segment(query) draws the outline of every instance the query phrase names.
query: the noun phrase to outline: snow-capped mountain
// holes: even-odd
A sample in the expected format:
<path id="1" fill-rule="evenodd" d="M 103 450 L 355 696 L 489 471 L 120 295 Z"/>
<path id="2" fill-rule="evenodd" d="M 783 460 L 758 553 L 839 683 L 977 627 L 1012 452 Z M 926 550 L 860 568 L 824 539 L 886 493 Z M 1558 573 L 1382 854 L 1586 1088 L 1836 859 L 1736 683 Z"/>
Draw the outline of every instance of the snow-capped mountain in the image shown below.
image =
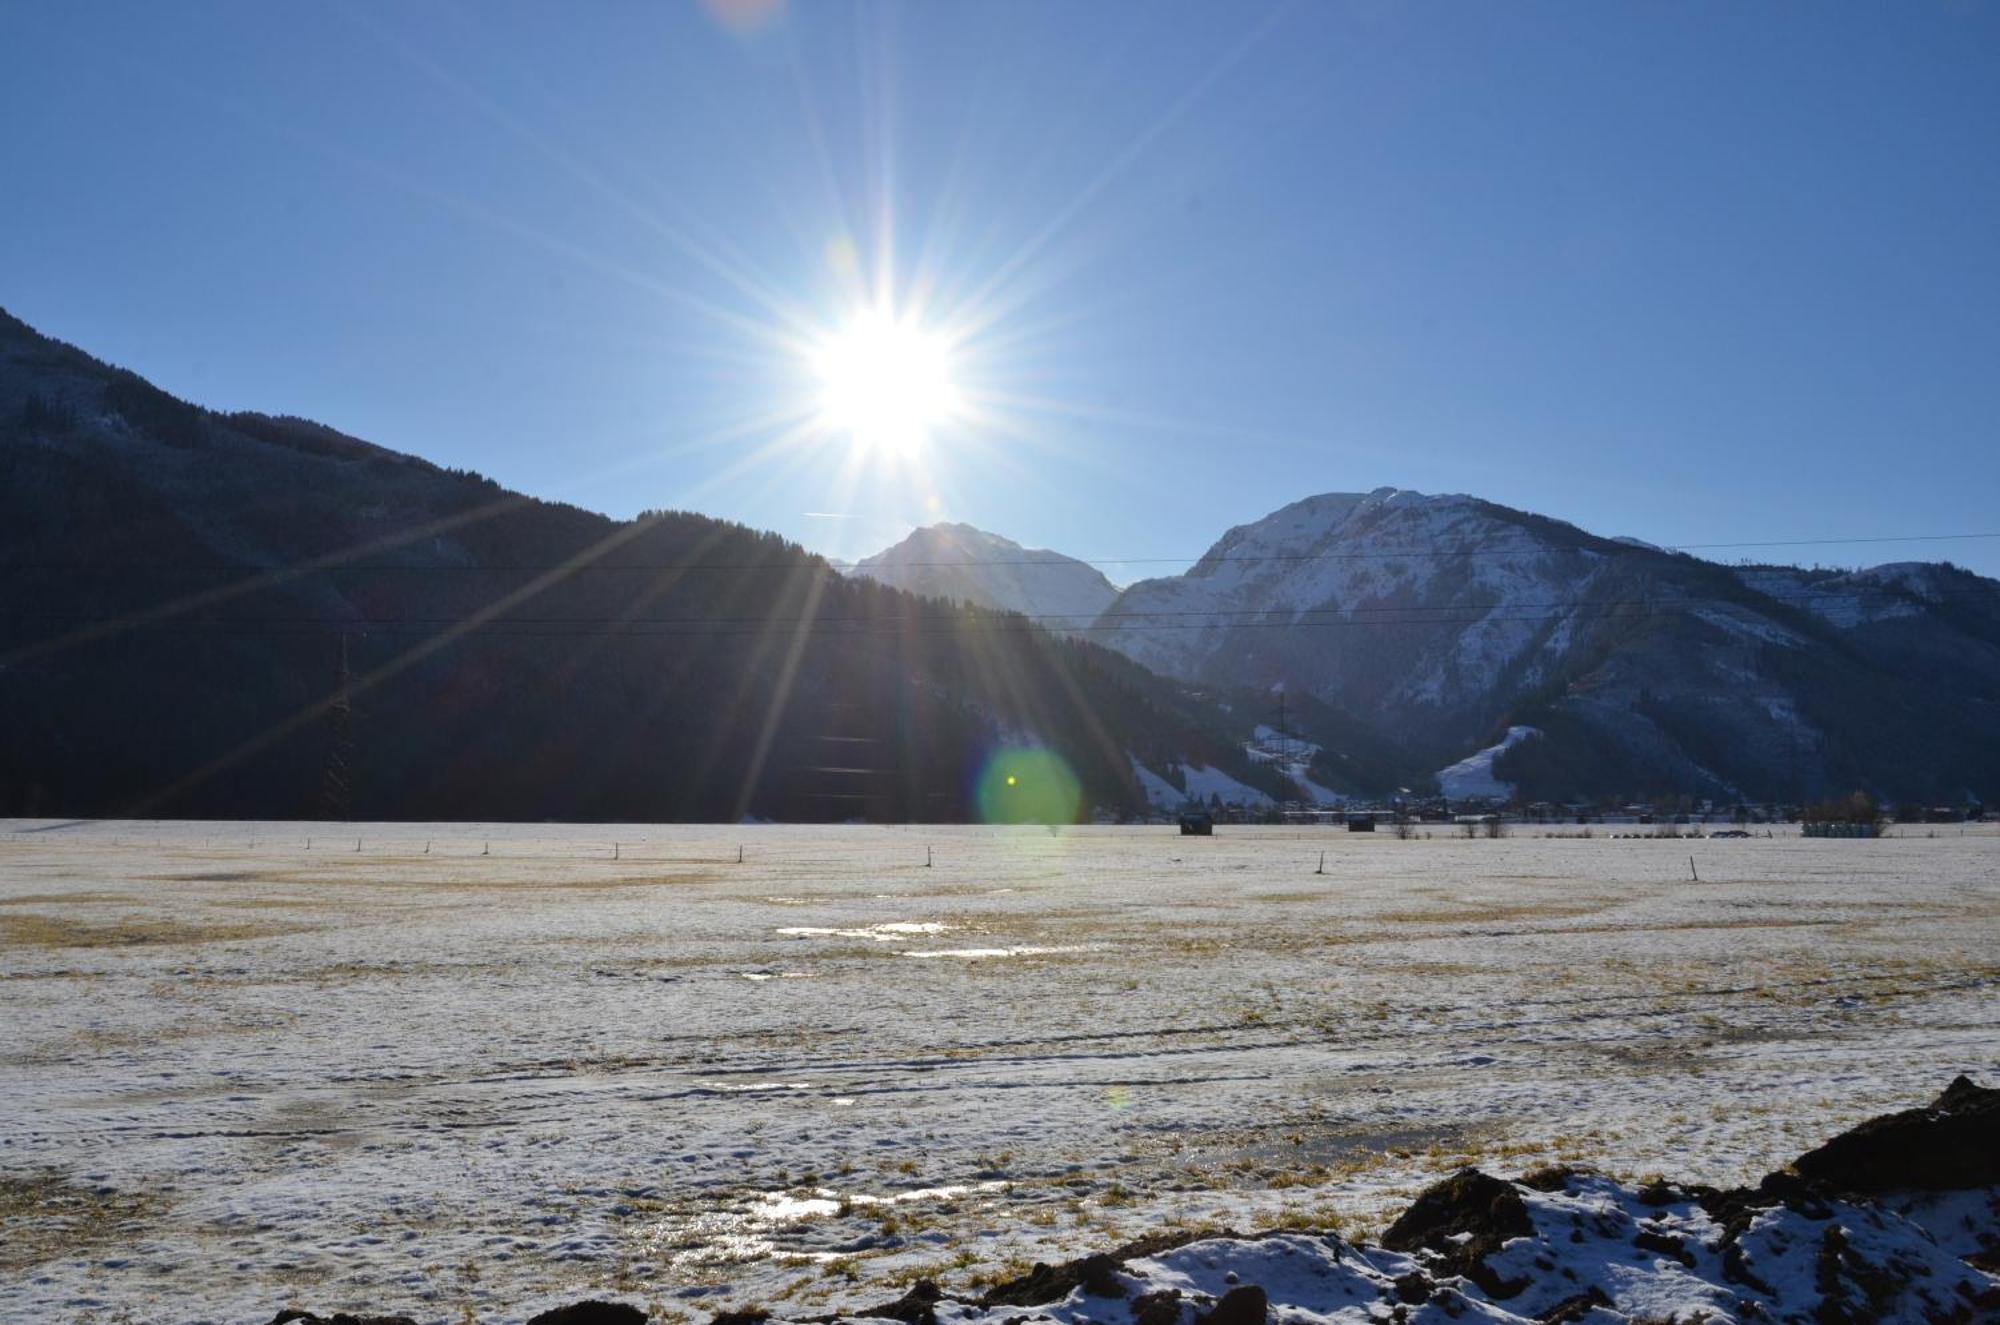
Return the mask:
<path id="1" fill-rule="evenodd" d="M 2000 794 L 2000 584 L 1942 564 L 1903 563 L 1850 572 L 1723 566 L 1466 496 L 1383 489 L 1309 497 L 1226 533 L 1189 571 L 1115 590 L 1088 565 L 959 525 L 926 529 L 856 569 L 908 589 L 1036 614 L 1055 627 L 1082 626 L 1082 611 L 1103 602 L 1089 635 L 1153 670 L 1223 692 L 1287 693 L 1312 755 L 1290 774 L 1348 785 L 1433 782 L 1469 794 L 1569 797 L 1672 790 L 1776 799 L 1866 787 L 1901 796 L 1956 798 Z"/>
<path id="2" fill-rule="evenodd" d="M 298 419 L 217 413 L 180 400 L 0 313 L 0 764 L 0 811 L 99 814 L 170 792 L 176 812 L 268 816 L 365 810 L 425 817 L 737 818 L 753 809 L 782 816 L 948 817 L 965 813 L 965 774 L 997 741 L 1048 743 L 1075 767 L 1093 807 L 1123 811 L 1195 798 L 1313 800 L 1443 786 L 1555 799 L 1676 792 L 1769 799 L 1874 790 L 1899 800 L 2000 800 L 2000 584 L 1945 564 L 1900 563 L 1851 572 L 1716 564 L 1476 499 L 1386 489 L 1310 497 L 1229 532 L 1188 572 L 1117 589 L 1088 564 L 956 524 L 923 529 L 844 576 L 777 538 L 680 512 L 623 522 L 528 498 Z M 862 579 L 1032 616 L 1083 641 L 1007 629 Z M 346 724 L 316 720 L 351 669 L 372 680 Z M 629 571 L 705 560 L 719 573 L 666 579 Z M 776 714 L 762 745 L 733 737 L 753 712 Z M 803 611 L 858 628 L 792 634 Z"/>
<path id="3" fill-rule="evenodd" d="M 1121 595 L 1098 631 L 1105 641 L 1155 670 L 1195 679 L 1288 685 L 1372 711 L 1422 707 L 1446 711 L 1475 703 L 1492 690 L 1500 671 L 1529 651 L 1546 624 L 1546 605 L 1587 585 L 1615 546 L 1570 530 L 1574 538 L 1551 539 L 1543 527 L 1502 516 L 1503 509 L 1465 496 L 1431 496 L 1386 487 L 1367 494 L 1329 494 L 1307 498 L 1225 534 L 1194 567 L 1182 575 L 1138 582 Z"/>
<path id="4" fill-rule="evenodd" d="M 1310 497 L 1227 533 L 1187 573 L 1132 584 L 1104 614 L 1093 636 L 1154 670 L 1210 685 L 1287 689 L 1355 717 L 1419 767 L 1446 770 L 1453 785 L 1471 785 L 1466 757 L 1477 754 L 1482 788 L 1554 796 L 1679 789 L 1713 795 L 1792 796 L 1856 787 L 1951 799 L 2000 792 L 2000 584 L 1942 564 L 1895 564 L 1852 573 L 1719 565 L 1472 498 L 1389 489 Z M 1508 738 L 1531 726 L 1543 739 Z"/>
<path id="5" fill-rule="evenodd" d="M 1460 794 L 1566 799 L 1679 791 L 1720 798 L 1791 799 L 1868 788 L 1896 798 L 2000 797 L 2000 584 L 1945 564 L 1899 563 L 1855 571 L 1719 565 L 1626 537 L 1603 538 L 1563 522 L 1467 496 L 1384 489 L 1311 496 L 1224 534 L 1188 572 L 1139 582 L 1120 592 L 1086 564 L 960 525 L 934 525 L 855 569 L 912 591 L 1025 612 L 1120 651 L 1149 669 L 1223 694 L 1285 694 L 1309 757 L 1286 767 L 1295 787 L 1448 787 Z M 1260 710 L 1242 714 L 1247 727 L 1274 717 Z"/>
<path id="6" fill-rule="evenodd" d="M 1119 593 L 1109 580 L 1090 564 L 1052 551 L 1025 548 L 1010 540 L 961 523 L 941 523 L 917 529 L 899 543 L 856 564 L 849 572 L 915 593 L 1034 616 L 1054 631 L 1079 630 L 1090 626 Z"/>

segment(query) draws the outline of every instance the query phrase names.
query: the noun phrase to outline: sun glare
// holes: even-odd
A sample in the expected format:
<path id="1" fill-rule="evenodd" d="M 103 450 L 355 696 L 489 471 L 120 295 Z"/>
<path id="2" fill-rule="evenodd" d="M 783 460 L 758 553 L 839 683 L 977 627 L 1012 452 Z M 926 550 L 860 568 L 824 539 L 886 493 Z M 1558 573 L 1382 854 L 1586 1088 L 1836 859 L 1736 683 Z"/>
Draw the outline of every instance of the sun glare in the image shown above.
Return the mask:
<path id="1" fill-rule="evenodd" d="M 960 413 L 960 395 L 952 377 L 951 355 L 946 339 L 911 322 L 874 310 L 858 315 L 816 347 L 812 360 L 820 385 L 819 413 L 825 427 L 852 436 L 857 445 L 870 451 L 908 458 L 922 449 L 934 431 Z"/>

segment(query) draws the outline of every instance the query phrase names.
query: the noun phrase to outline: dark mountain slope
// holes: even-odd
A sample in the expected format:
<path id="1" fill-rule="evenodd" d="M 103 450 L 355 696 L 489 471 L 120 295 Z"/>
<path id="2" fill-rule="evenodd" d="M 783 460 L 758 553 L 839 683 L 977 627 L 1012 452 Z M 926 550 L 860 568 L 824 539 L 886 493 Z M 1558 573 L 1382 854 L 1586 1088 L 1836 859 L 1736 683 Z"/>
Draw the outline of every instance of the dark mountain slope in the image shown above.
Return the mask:
<path id="1" fill-rule="evenodd" d="M 973 818 L 979 771 L 1013 746 L 1043 744 L 1061 754 L 1081 784 L 1079 811 L 1143 805 L 1127 756 L 1206 759 L 1252 784 L 1277 783 L 1245 758 L 1220 708 L 1091 644 L 1056 640 L 1017 617 L 941 604 L 840 575 L 797 547 L 738 526 L 675 511 L 624 522 L 510 493 L 476 475 L 449 471 L 301 420 L 215 413 L 180 401 L 0 314 L 0 730 L 0 814 L 97 815 L 117 813 L 463 819 Z"/>

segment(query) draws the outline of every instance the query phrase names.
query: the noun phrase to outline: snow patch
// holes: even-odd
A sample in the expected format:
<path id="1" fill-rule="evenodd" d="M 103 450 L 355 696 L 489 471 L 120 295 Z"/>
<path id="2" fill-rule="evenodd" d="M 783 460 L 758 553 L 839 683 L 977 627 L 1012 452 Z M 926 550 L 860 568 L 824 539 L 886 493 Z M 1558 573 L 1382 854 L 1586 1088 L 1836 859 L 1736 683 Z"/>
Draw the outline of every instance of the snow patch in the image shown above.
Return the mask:
<path id="1" fill-rule="evenodd" d="M 1504 799 L 1513 796 L 1513 784 L 1498 779 L 1493 772 L 1494 761 L 1498 755 L 1525 740 L 1543 734 L 1538 728 L 1517 725 L 1510 727 L 1502 741 L 1477 752 L 1439 771 L 1436 775 L 1441 793 L 1449 799 Z"/>
<path id="2" fill-rule="evenodd" d="M 1274 803 L 1268 795 L 1239 781 L 1221 770 L 1199 765 L 1182 765 L 1188 796 L 1204 803 L 1217 796 L 1225 803 L 1255 806 L 1268 806 Z"/>
<path id="3" fill-rule="evenodd" d="M 1270 796 L 1239 781 L 1221 770 L 1197 764 L 1184 763 L 1180 766 L 1186 786 L 1183 792 L 1128 753 L 1134 772 L 1149 803 L 1156 808 L 1169 811 L 1177 810 L 1191 802 L 1206 804 L 1214 797 L 1219 797 L 1224 803 L 1248 806 L 1269 806 L 1274 804 Z"/>

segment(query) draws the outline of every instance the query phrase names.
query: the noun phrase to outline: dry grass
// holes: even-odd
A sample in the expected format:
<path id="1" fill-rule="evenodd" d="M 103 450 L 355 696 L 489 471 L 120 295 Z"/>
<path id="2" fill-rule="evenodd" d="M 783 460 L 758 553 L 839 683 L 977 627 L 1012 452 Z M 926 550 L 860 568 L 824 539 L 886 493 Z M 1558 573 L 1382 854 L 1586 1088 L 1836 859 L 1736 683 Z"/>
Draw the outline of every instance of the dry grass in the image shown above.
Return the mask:
<path id="1" fill-rule="evenodd" d="M 1424 925 L 1489 923 L 1516 920 L 1561 920 L 1596 914 L 1621 904 L 1622 899 L 1606 898 L 1589 898 L 1561 901 L 1518 903 L 1463 904 L 1436 909 L 1389 910 L 1370 912 L 1359 918 L 1370 924 L 1413 924 Z"/>
<path id="2" fill-rule="evenodd" d="M 163 918 L 131 916 L 103 923 L 34 913 L 0 916 L 0 942 L 17 946 L 52 948 L 120 948 L 239 941 L 299 932 L 308 926 L 246 923 L 218 924 L 190 924 Z"/>
<path id="3" fill-rule="evenodd" d="M 168 1204 L 161 1196 L 78 1185 L 59 1172 L 47 1171 L 34 1174 L 0 1175 L 0 1273 L 15 1274 L 52 1259 L 75 1254 L 82 1248 L 130 1240 L 130 1225 L 157 1216 Z"/>
<path id="4" fill-rule="evenodd" d="M 362 854 L 343 859 L 337 850 L 309 865 L 280 869 L 146 874 L 133 876 L 145 882 L 192 884 L 250 884 L 318 889 L 333 887 L 344 889 L 370 888 L 391 891 L 584 893 L 632 888 L 683 887 L 720 883 L 731 877 L 716 869 L 691 867 L 673 871 L 661 871 L 655 862 L 614 862 L 607 853 L 602 861 L 566 861 L 565 877 L 551 878 L 545 861 L 410 856 L 401 858 Z M 607 873 L 577 877 L 579 872 L 599 869 Z M 512 874 L 516 870 L 533 871 L 524 877 Z"/>
<path id="5" fill-rule="evenodd" d="M 79 891 L 64 893 L 32 893 L 0 898 L 0 906 L 41 905 L 66 905 L 111 902 L 121 902 L 127 900 L 124 894 L 92 891 Z"/>

